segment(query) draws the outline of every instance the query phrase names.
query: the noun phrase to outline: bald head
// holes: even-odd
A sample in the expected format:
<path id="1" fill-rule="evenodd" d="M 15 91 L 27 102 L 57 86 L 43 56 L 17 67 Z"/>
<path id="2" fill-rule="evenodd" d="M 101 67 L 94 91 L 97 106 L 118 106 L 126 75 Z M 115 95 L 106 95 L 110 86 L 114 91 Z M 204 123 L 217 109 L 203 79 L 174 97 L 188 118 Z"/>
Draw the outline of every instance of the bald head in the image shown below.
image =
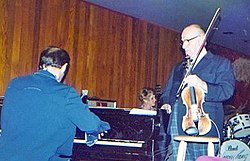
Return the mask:
<path id="1" fill-rule="evenodd" d="M 204 36 L 205 34 L 204 30 L 202 29 L 200 25 L 196 24 L 192 24 L 184 28 L 184 30 L 182 32 L 182 38 L 186 36 L 195 36 L 197 35 Z"/>
<path id="2" fill-rule="evenodd" d="M 203 43 L 205 35 L 205 34 L 204 30 L 199 26 L 201 25 L 196 24 L 192 24 L 184 28 L 183 32 L 182 30 L 181 38 L 182 42 L 183 42 L 182 47 L 185 51 L 185 54 L 193 59 L 199 54 L 198 52 L 200 48 Z M 202 50 L 205 52 L 206 52 L 205 46 Z"/>

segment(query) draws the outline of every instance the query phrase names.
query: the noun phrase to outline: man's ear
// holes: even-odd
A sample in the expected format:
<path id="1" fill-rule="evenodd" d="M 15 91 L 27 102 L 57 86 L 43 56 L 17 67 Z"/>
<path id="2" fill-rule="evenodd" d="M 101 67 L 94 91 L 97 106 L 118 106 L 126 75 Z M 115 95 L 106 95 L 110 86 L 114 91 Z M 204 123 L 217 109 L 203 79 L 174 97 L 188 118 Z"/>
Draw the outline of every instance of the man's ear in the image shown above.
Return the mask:
<path id="1" fill-rule="evenodd" d="M 67 68 L 68 64 L 69 63 L 65 63 L 61 68 L 62 71 L 65 72 Z"/>
<path id="2" fill-rule="evenodd" d="M 45 69 L 43 70 L 47 69 L 47 66 L 44 64 L 40 66 L 40 69 Z"/>

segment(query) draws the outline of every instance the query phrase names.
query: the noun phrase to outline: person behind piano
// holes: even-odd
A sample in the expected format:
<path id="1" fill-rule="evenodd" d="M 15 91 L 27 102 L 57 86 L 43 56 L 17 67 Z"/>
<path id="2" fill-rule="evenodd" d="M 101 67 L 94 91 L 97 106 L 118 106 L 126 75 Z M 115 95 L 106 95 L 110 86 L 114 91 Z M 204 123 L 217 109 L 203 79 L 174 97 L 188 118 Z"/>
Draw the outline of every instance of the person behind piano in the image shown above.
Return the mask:
<path id="1" fill-rule="evenodd" d="M 148 87 L 146 87 L 142 88 L 139 92 L 139 99 L 141 103 L 142 104 L 138 107 L 141 109 L 150 110 L 156 110 L 155 106 L 156 104 L 156 100 L 155 93 L 153 89 Z"/>
<path id="2" fill-rule="evenodd" d="M 70 58 L 68 52 L 61 48 L 54 46 L 49 46 L 41 52 L 39 67 L 40 70 L 32 74 L 26 76 L 18 77 L 10 81 L 5 94 L 2 112 L 2 131 L 0 139 L 0 161 L 59 161 L 68 160 L 72 153 L 73 140 L 75 136 L 76 127 L 91 134 L 92 133 L 96 134 L 110 129 L 109 123 L 100 120 L 98 116 L 91 112 L 86 104 L 83 104 L 80 97 L 74 88 L 62 83 L 63 79 L 66 75 L 70 65 Z"/>
<path id="3" fill-rule="evenodd" d="M 155 152 L 155 160 L 158 161 L 163 161 L 166 156 L 167 147 L 168 141 L 167 137 L 168 137 L 166 133 L 168 118 L 167 114 L 168 114 L 171 112 L 169 108 L 165 106 L 159 109 L 157 109 L 157 101 L 154 89 L 149 87 L 143 87 L 139 92 L 139 99 L 141 103 L 141 104 L 139 107 L 139 108 L 147 110 L 153 110 L 157 111 L 157 115 L 160 117 L 159 123 L 160 127 L 159 134 L 157 137 L 156 147 Z"/>
<path id="4" fill-rule="evenodd" d="M 142 88 L 139 92 L 139 99 L 141 103 L 142 104 L 138 107 L 141 109 L 150 110 L 157 110 L 156 104 L 157 100 L 156 98 L 155 91 L 153 88 L 147 87 Z M 162 106 L 160 109 L 164 111 L 165 109 L 166 113 L 171 113 L 171 109 L 170 106 Z"/>
<path id="5" fill-rule="evenodd" d="M 199 86 L 204 90 L 205 94 L 205 101 L 203 104 L 203 108 L 206 113 L 208 113 L 210 118 L 215 124 L 218 128 L 220 135 L 218 133 L 215 126 L 212 126 L 211 130 L 204 136 L 209 136 L 222 137 L 223 125 L 223 118 L 224 114 L 223 107 L 223 101 L 227 100 L 233 95 L 235 86 L 235 79 L 233 69 L 230 61 L 227 59 L 218 55 L 216 55 L 209 51 L 207 51 L 205 46 L 201 46 L 203 41 L 205 37 L 205 33 L 203 29 L 197 24 L 191 24 L 184 28 L 181 35 L 182 47 L 185 51 L 185 55 L 189 57 L 194 60 L 198 57 L 193 69 L 191 75 L 187 76 L 185 80 L 186 84 L 190 85 Z M 172 71 L 161 96 L 160 101 L 164 106 L 171 107 L 172 111 L 170 117 L 168 128 L 168 132 L 171 136 L 170 147 L 169 152 L 169 156 L 168 160 L 172 161 L 176 161 L 177 154 L 178 148 L 178 142 L 173 140 L 173 137 L 177 135 L 187 135 L 182 129 L 182 124 L 181 126 L 182 119 L 186 112 L 186 108 L 184 105 L 181 97 L 177 97 L 177 92 L 180 85 L 183 79 L 185 70 L 183 67 L 184 61 L 183 61 L 176 64 L 172 70 Z M 188 143 L 186 157 L 185 161 L 192 161 L 196 160 L 199 156 L 203 155 L 207 155 L 207 145 L 195 143 Z M 197 52 L 201 49 L 200 53 Z"/>

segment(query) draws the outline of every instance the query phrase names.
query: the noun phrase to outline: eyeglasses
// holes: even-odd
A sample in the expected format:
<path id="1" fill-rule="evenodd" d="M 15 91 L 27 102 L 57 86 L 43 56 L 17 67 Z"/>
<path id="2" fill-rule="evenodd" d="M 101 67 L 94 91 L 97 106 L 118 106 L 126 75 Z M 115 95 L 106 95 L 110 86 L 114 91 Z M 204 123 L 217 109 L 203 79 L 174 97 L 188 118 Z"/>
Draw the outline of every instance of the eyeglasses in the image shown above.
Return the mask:
<path id="1" fill-rule="evenodd" d="M 183 45 L 185 41 L 189 43 L 190 41 L 195 39 L 201 35 L 196 35 L 198 36 L 195 36 L 189 39 L 185 39 L 182 41 L 180 43 L 181 47 Z"/>

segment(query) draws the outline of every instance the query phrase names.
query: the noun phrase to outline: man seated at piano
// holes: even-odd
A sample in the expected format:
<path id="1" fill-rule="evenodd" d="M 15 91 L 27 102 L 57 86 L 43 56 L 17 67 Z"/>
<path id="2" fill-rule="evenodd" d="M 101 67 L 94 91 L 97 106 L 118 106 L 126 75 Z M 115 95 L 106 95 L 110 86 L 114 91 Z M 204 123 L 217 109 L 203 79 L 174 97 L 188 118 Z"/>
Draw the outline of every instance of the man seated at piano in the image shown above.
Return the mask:
<path id="1" fill-rule="evenodd" d="M 1 122 L 2 132 L 0 138 L 0 161 L 64 161 L 69 160 L 72 154 L 73 141 L 75 134 L 76 128 L 94 135 L 110 129 L 110 125 L 106 122 L 102 121 L 98 116 L 91 112 L 86 104 L 83 104 L 80 97 L 74 88 L 63 83 L 63 79 L 66 75 L 70 65 L 70 58 L 68 52 L 58 47 L 53 46 L 49 46 L 41 52 L 39 67 L 39 71 L 35 72 L 31 74 L 13 79 L 9 84 L 5 94 L 3 105 Z M 94 139 L 90 138 L 89 142 L 90 146 L 94 143 Z"/>

